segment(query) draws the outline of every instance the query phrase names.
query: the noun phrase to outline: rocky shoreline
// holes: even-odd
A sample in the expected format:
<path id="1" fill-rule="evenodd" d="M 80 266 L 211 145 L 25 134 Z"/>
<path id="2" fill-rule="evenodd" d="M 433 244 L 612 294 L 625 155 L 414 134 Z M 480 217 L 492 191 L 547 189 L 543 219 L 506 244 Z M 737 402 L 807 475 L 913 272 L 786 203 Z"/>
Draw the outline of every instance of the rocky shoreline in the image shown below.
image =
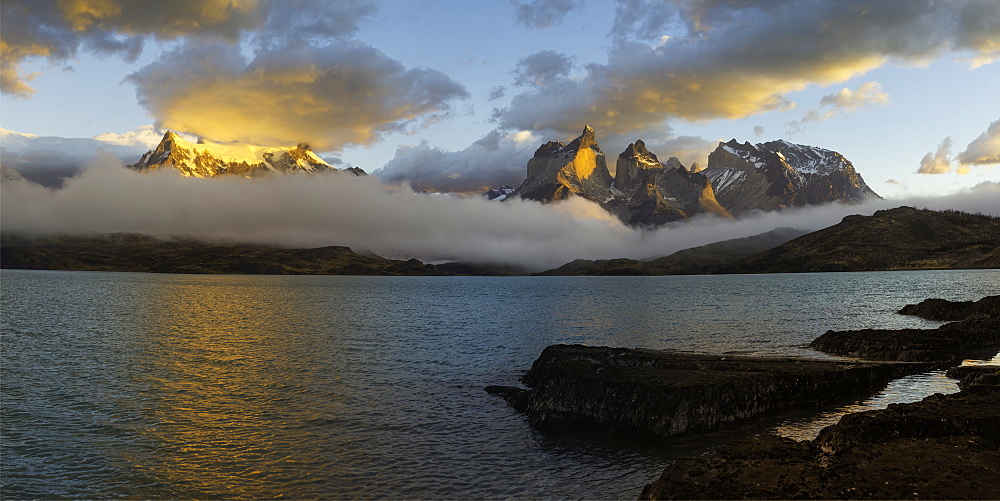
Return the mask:
<path id="1" fill-rule="evenodd" d="M 828 353 L 875 360 L 820 360 L 719 356 L 637 349 L 556 345 L 546 348 L 521 381 L 528 387 L 492 386 L 486 389 L 526 414 L 532 426 L 547 431 L 581 430 L 631 438 L 664 440 L 680 435 L 714 430 L 791 408 L 818 407 L 842 397 L 869 395 L 897 377 L 960 364 L 961 358 L 982 353 L 994 354 L 1000 347 L 1000 296 L 991 296 L 977 302 L 926 301 L 905 307 L 899 313 L 955 321 L 935 329 L 829 331 L 809 346 Z M 848 415 L 838 424 L 824 429 L 816 440 L 803 442 L 767 435 L 735 442 L 708 457 L 676 459 L 642 494 L 642 499 L 725 498 L 886 498 L 938 497 L 957 498 L 1000 497 L 1000 470 L 1000 370 L 997 366 L 954 367 L 948 377 L 962 377 L 961 392 L 952 396 L 936 395 L 917 403 L 891 405 L 888 409 Z"/>
<path id="2" fill-rule="evenodd" d="M 821 406 L 837 399 L 858 394 L 876 392 L 892 379 L 932 369 L 934 365 L 926 363 L 825 361 L 793 358 L 756 358 L 572 345 L 554 345 L 546 348 L 522 380 L 528 389 L 505 386 L 489 386 L 486 391 L 503 397 L 513 407 L 526 414 L 531 425 L 544 431 L 589 430 L 620 437 L 642 439 L 665 439 L 684 434 L 711 431 L 725 425 L 732 425 L 773 412 L 801 406 Z"/>
<path id="3" fill-rule="evenodd" d="M 1000 367 L 977 367 L 962 380 L 963 391 L 949 395 L 937 394 L 915 403 L 890 405 L 887 409 L 845 415 L 836 425 L 825 428 L 815 440 L 800 442 L 771 435 L 765 435 L 735 442 L 708 456 L 684 458 L 673 461 L 657 479 L 642 490 L 641 499 L 1000 499 Z"/>

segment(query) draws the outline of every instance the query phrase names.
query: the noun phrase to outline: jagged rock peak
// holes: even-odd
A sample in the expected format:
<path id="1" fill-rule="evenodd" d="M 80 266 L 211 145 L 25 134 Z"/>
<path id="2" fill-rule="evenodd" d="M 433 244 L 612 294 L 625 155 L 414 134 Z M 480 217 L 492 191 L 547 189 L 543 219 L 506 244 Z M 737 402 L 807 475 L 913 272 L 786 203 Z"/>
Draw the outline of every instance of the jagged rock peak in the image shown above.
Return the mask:
<path id="1" fill-rule="evenodd" d="M 564 143 L 557 141 L 549 141 L 540 146 L 534 153 L 534 157 L 536 158 L 557 157 L 564 150 L 566 146 Z"/>
<path id="2" fill-rule="evenodd" d="M 569 148 L 574 150 L 578 150 L 584 148 L 591 148 L 600 151 L 600 149 L 596 141 L 595 132 L 593 128 L 588 125 L 585 125 L 582 134 L 572 142 L 570 143 Z"/>
<path id="3" fill-rule="evenodd" d="M 594 129 L 588 125 L 584 127 L 582 134 L 567 145 L 567 144 L 557 141 L 549 141 L 538 148 L 535 152 L 534 158 L 551 158 L 568 157 L 583 149 L 589 148 L 602 155 L 604 155 L 596 141 Z"/>
<path id="4" fill-rule="evenodd" d="M 138 162 L 127 167 L 137 170 L 145 171 L 167 167 L 177 169 L 183 176 L 200 177 L 213 177 L 221 175 L 236 175 L 246 177 L 255 177 L 271 172 L 287 172 L 300 171 L 311 172 L 338 171 L 335 168 L 314 153 L 309 144 L 303 142 L 294 147 L 268 147 L 237 143 L 216 143 L 200 138 L 197 143 L 190 142 L 177 133 L 166 130 L 161 141 L 154 149 L 147 151 Z M 356 175 L 366 174 L 361 169 L 351 168 L 349 171 Z"/>
<path id="5" fill-rule="evenodd" d="M 674 169 L 682 169 L 687 170 L 680 161 L 677 157 L 672 156 L 665 162 L 663 162 L 663 165 L 669 168 Z"/>
<path id="6" fill-rule="evenodd" d="M 658 161 L 657 157 L 647 149 L 644 143 L 641 139 L 637 139 L 634 143 L 630 143 L 626 149 L 618 156 L 621 158 L 648 158 L 654 161 Z"/>

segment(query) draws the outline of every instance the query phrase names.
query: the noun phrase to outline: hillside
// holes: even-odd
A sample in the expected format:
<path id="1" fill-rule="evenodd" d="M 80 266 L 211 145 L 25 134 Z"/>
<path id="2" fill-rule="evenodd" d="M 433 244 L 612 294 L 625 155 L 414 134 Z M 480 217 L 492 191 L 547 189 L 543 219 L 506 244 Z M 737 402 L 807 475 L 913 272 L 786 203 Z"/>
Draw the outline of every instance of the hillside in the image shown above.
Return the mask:
<path id="1" fill-rule="evenodd" d="M 44 237 L 36 239 L 5 234 L 0 237 L 0 267 L 7 269 L 20 269 L 208 274 L 273 274 L 282 275 L 303 274 L 326 275 L 447 275 L 454 274 L 423 263 L 415 259 L 406 261 L 391 260 L 377 256 L 359 254 L 346 247 L 325 247 L 310 249 L 285 249 L 261 245 L 243 244 L 215 245 L 190 241 L 166 241 L 143 235 L 117 233 L 109 235 Z"/>
<path id="2" fill-rule="evenodd" d="M 555 269 L 542 272 L 541 275 L 663 275 L 686 274 L 705 274 L 716 273 L 741 259 L 782 244 L 794 238 L 804 235 L 805 231 L 792 228 L 778 228 L 768 232 L 748 237 L 727 240 L 682 250 L 667 256 L 648 261 L 627 259 L 595 260 L 578 259 Z"/>
<path id="3" fill-rule="evenodd" d="M 729 273 L 768 273 L 937 269 L 1000 268 L 1000 218 L 952 211 L 941 212 L 904 207 L 879 211 L 870 216 L 851 215 L 846 217 L 838 224 L 803 236 L 767 251 L 747 258 L 724 270 Z"/>

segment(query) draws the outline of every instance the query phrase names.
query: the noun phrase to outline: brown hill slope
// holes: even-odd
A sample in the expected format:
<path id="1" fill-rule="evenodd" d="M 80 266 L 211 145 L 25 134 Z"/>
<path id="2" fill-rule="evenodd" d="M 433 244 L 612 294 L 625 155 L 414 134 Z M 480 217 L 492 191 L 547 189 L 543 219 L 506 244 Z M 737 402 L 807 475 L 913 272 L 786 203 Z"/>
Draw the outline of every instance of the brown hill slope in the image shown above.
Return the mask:
<path id="1" fill-rule="evenodd" d="M 557 268 L 540 273 L 540 275 L 594 275 L 613 276 L 695 274 L 711 274 L 731 265 L 741 259 L 777 246 L 806 233 L 804 230 L 782 227 L 768 232 L 747 237 L 727 240 L 682 250 L 667 256 L 647 261 L 643 261 L 623 258 L 607 260 L 588 260 L 578 259 Z"/>
<path id="2" fill-rule="evenodd" d="M 213 274 L 263 274 L 276 275 L 299 274 L 334 275 L 447 275 L 454 274 L 416 260 L 403 261 L 386 259 L 378 256 L 357 254 L 347 247 L 325 247 L 310 249 L 286 249 L 262 245 L 244 244 L 216 245 L 191 241 L 164 241 L 146 235 L 118 233 L 114 234 L 87 236 L 60 236 L 35 238 L 7 235 L 0 236 L 0 267 L 7 269 L 26 269 Z"/>
<path id="3" fill-rule="evenodd" d="M 841 223 L 800 237 L 772 249 L 744 259 L 723 271 L 731 273 L 765 273 L 943 269 L 1000 268 L 1000 218 L 952 211 L 919 210 L 911 207 L 901 207 L 893 209 L 878 211 L 871 216 L 854 215 L 845 217 Z"/>

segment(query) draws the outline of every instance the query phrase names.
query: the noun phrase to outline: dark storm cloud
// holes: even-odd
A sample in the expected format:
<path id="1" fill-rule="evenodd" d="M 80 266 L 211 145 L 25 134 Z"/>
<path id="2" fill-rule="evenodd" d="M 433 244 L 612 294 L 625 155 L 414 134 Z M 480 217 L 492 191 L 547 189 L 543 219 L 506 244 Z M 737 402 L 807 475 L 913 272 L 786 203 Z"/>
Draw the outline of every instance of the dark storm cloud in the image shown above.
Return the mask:
<path id="1" fill-rule="evenodd" d="M 55 63 L 67 61 L 82 52 L 120 56 L 130 61 L 135 60 L 147 39 L 171 40 L 188 37 L 208 37 L 234 43 L 246 32 L 254 32 L 259 43 L 268 47 L 278 40 L 286 43 L 320 39 L 343 39 L 354 34 L 362 20 L 375 12 L 373 0 L 349 0 L 334 2 L 318 0 L 172 0 L 168 2 L 151 2 L 147 0 L 4 0 L 0 5 L 0 50 L 2 57 L 0 83 L 5 94 L 28 98 L 33 91 L 26 81 L 31 77 L 20 73 L 19 64 L 28 59 L 44 59 Z"/>
<path id="2" fill-rule="evenodd" d="M 526 27 L 540 29 L 550 28 L 560 24 L 571 11 L 582 6 L 584 0 L 509 0 L 515 9 L 515 20 L 520 24 Z"/>
<path id="3" fill-rule="evenodd" d="M 813 84 L 827 85 L 844 81 L 889 63 L 922 63 L 952 52 L 967 57 L 973 65 L 986 63 L 1000 55 L 1000 3 L 986 1 L 885 0 L 881 1 L 839 0 L 652 2 L 633 0 L 620 3 L 613 36 L 618 39 L 604 64 L 586 65 L 586 74 L 578 81 L 564 80 L 514 96 L 509 106 L 497 115 L 499 125 L 513 129 L 573 132 L 584 122 L 612 134 L 643 130 L 667 120 L 735 119 L 792 105 L 785 96 Z"/>

